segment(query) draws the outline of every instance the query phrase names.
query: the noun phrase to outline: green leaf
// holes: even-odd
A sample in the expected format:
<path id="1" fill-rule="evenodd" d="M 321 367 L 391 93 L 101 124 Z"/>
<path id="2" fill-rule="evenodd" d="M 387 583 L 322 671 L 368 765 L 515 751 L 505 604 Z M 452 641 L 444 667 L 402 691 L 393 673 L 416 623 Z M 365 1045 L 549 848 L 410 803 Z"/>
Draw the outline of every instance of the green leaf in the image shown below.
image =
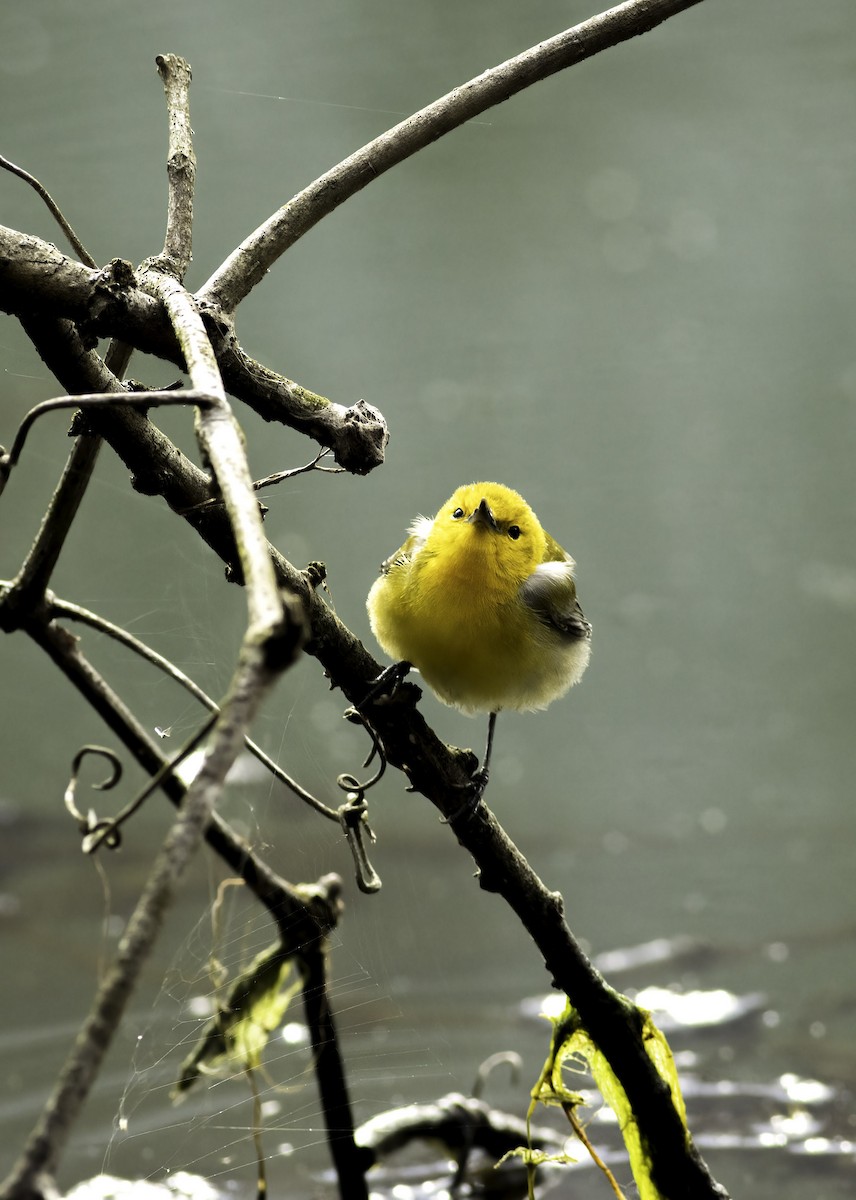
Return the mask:
<path id="1" fill-rule="evenodd" d="M 289 983 L 292 972 L 291 954 L 279 942 L 258 955 L 251 965 L 235 979 L 227 1000 L 206 1024 L 196 1045 L 181 1067 L 179 1077 L 172 1094 L 174 1100 L 180 1099 L 201 1074 L 235 1074 L 252 1070 L 259 1066 L 270 1035 L 282 1022 L 289 1004 L 303 984 L 299 971 Z"/>
<path id="2" fill-rule="evenodd" d="M 530 1118 L 535 1103 L 551 1104 L 573 1109 L 581 1103 L 581 1097 L 567 1088 L 563 1076 L 565 1068 L 575 1062 L 587 1065 L 601 1094 L 618 1119 L 640 1200 L 663 1200 L 651 1177 L 651 1162 L 645 1150 L 635 1115 L 622 1086 L 605 1056 L 583 1027 L 576 1011 L 568 999 L 561 1015 L 548 1017 L 553 1024 L 553 1035 L 550 1054 L 532 1094 L 533 1103 L 530 1107 Z M 672 1053 L 664 1036 L 654 1023 L 650 1013 L 636 1009 L 643 1019 L 642 1034 L 645 1049 L 660 1075 L 669 1086 L 674 1106 L 686 1129 L 686 1112 Z"/>

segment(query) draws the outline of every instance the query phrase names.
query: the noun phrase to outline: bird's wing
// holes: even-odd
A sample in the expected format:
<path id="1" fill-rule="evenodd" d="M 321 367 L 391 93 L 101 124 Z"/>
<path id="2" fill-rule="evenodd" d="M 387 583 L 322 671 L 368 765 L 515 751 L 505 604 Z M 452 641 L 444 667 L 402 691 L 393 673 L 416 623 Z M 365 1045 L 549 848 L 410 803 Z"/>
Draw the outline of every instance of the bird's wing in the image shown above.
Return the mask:
<path id="1" fill-rule="evenodd" d="M 405 567 L 409 566 L 415 557 L 421 550 L 433 527 L 433 519 L 420 516 L 413 521 L 408 530 L 409 536 L 403 545 L 392 555 L 381 564 L 381 575 L 388 575 L 393 568 Z"/>
<path id="2" fill-rule="evenodd" d="M 591 637 L 591 625 L 585 618 L 577 597 L 573 572 L 575 563 L 569 556 L 562 552 L 562 560 L 551 560 L 539 564 L 523 583 L 520 590 L 521 599 L 543 622 L 560 633 L 574 640 Z"/>

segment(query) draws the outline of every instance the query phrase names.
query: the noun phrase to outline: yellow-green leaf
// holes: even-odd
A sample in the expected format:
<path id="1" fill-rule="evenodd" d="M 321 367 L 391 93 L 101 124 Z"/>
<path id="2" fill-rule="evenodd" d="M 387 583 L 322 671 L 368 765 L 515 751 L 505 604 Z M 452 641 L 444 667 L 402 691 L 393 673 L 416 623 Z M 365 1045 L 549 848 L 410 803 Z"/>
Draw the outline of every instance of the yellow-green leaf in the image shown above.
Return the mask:
<path id="1" fill-rule="evenodd" d="M 227 1000 L 207 1023 L 197 1044 L 182 1065 L 173 1093 L 173 1099 L 179 1098 L 201 1074 L 237 1073 L 258 1068 L 270 1034 L 281 1024 L 289 1003 L 303 983 L 298 972 L 289 983 L 292 967 L 291 956 L 277 943 L 258 955 L 251 965 L 236 978 Z"/>
<path id="2" fill-rule="evenodd" d="M 618 1119 L 640 1200 L 661 1200 L 661 1196 L 651 1177 L 651 1162 L 645 1151 L 636 1118 L 622 1086 L 605 1056 L 584 1029 L 573 1006 L 567 1000 L 563 1013 L 549 1017 L 554 1026 L 550 1055 L 532 1092 L 533 1102 L 576 1107 L 582 1099 L 567 1088 L 564 1079 L 564 1070 L 575 1059 L 587 1065 L 601 1094 Z M 672 1053 L 664 1036 L 654 1023 L 650 1013 L 638 1010 L 643 1019 L 642 1035 L 644 1047 L 660 1075 L 669 1085 L 673 1104 L 686 1128 L 685 1108 Z"/>

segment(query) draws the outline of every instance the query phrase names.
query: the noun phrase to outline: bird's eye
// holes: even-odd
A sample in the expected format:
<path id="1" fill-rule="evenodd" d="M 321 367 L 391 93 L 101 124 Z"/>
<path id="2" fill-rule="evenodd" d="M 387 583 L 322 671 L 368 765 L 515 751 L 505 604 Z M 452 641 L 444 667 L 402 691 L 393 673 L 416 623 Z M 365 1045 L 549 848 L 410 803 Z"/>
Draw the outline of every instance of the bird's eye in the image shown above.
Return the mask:
<path id="1" fill-rule="evenodd" d="M 464 515 L 464 511 L 460 506 L 454 510 L 452 514 L 452 518 L 456 520 L 460 520 Z"/>
<path id="2" fill-rule="evenodd" d="M 508 529 L 508 535 L 512 540 L 516 540 L 520 537 L 521 533 L 520 527 L 517 525 L 511 525 Z"/>

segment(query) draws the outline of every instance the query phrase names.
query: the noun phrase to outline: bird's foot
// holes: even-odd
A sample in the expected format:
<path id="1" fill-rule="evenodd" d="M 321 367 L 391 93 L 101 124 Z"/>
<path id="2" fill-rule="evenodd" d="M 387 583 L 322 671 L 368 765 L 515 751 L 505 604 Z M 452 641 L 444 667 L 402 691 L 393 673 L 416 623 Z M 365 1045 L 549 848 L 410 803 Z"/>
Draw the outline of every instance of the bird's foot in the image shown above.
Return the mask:
<path id="1" fill-rule="evenodd" d="M 492 711 L 489 715 L 487 741 L 484 758 L 481 764 L 472 774 L 468 783 L 460 786 L 467 789 L 468 793 L 467 800 L 451 815 L 442 819 L 444 823 L 450 823 L 467 813 L 467 819 L 472 819 L 480 805 L 489 779 L 489 772 L 497 715 L 497 711 Z"/>
<path id="2" fill-rule="evenodd" d="M 472 819 L 482 802 L 489 778 L 489 772 L 487 766 L 483 765 L 476 769 L 467 783 L 461 784 L 455 786 L 467 792 L 466 800 L 452 813 L 441 819 L 441 823 L 451 824 L 466 814 L 467 820 Z"/>
<path id="3" fill-rule="evenodd" d="M 361 708 L 371 701 L 384 703 L 393 699 L 412 668 L 412 664 L 406 661 L 400 661 L 385 668 L 371 683 L 370 689 L 358 707 Z"/>

